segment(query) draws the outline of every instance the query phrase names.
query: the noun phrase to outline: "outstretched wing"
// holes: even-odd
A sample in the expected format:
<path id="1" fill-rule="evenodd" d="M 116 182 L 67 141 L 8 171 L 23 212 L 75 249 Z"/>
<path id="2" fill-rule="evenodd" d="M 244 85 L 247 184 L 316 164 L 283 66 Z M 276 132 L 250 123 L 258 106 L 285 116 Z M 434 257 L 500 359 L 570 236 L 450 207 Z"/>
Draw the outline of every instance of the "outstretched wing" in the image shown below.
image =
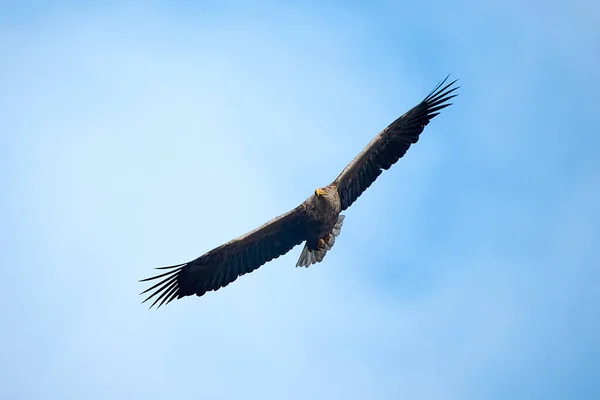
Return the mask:
<path id="1" fill-rule="evenodd" d="M 157 268 L 171 270 L 162 274 L 142 280 L 147 281 L 164 278 L 141 294 L 153 291 L 144 302 L 156 297 L 150 308 L 158 303 L 158 307 L 175 299 L 195 294 L 200 297 L 208 291 L 217 290 L 228 285 L 240 276 L 253 271 L 267 262 L 288 252 L 295 246 L 303 242 L 306 238 L 307 218 L 303 204 L 291 211 L 275 218 L 258 228 L 240 237 L 218 247 L 190 262 L 173 266 Z"/>
<path id="2" fill-rule="evenodd" d="M 457 95 L 451 95 L 458 87 L 452 87 L 456 80 L 444 86 L 447 76 L 424 100 L 389 125 L 372 140 L 365 148 L 342 172 L 333 183 L 337 187 L 341 200 L 342 210 L 347 209 L 377 178 L 383 170 L 387 170 L 403 156 L 412 144 L 417 142 L 421 133 L 432 118 L 439 114 L 440 110 L 452 104 L 446 102 Z"/>

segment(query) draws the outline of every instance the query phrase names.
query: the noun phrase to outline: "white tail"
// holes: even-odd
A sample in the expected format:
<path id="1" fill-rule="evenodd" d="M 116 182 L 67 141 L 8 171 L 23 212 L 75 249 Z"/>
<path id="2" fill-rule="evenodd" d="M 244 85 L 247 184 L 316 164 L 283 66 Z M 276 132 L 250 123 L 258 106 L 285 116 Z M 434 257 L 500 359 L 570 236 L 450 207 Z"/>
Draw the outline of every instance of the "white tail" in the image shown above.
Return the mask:
<path id="1" fill-rule="evenodd" d="M 311 265 L 322 261 L 327 253 L 333 246 L 335 242 L 335 238 L 340 234 L 343 223 L 345 216 L 340 214 L 334 226 L 324 249 L 314 250 L 309 250 L 306 243 L 303 249 L 296 265 L 296 267 L 301 267 L 299 266 L 308 267 Z"/>

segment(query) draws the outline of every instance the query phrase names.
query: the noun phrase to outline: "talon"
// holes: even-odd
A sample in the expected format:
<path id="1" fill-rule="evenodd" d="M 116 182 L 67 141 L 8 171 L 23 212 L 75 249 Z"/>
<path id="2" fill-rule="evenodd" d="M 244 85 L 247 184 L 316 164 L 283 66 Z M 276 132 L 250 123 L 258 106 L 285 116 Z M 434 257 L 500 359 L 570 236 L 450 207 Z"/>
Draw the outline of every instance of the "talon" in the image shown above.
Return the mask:
<path id="1" fill-rule="evenodd" d="M 326 247 L 326 241 L 322 238 L 320 239 L 319 239 L 318 243 L 318 247 L 321 248 L 321 249 Z"/>

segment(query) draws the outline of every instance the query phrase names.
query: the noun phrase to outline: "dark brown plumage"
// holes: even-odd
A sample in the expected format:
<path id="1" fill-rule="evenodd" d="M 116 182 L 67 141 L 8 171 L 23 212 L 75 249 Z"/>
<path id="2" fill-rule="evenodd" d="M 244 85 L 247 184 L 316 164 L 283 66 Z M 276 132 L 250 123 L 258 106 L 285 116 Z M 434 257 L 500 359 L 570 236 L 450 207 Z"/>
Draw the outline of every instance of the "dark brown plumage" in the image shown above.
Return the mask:
<path id="1" fill-rule="evenodd" d="M 390 124 L 371 141 L 340 174 L 333 183 L 337 186 L 341 198 L 342 210 L 346 210 L 377 178 L 383 170 L 387 170 L 403 156 L 413 143 L 417 142 L 426 125 L 444 108 L 452 104 L 446 102 L 457 95 L 451 95 L 458 87 L 450 89 L 456 80 L 441 88 L 447 79 L 446 78 L 420 103 Z"/>
<path id="2" fill-rule="evenodd" d="M 192 295 L 202 296 L 208 291 L 217 290 L 228 285 L 239 277 L 288 252 L 297 245 L 306 242 L 296 266 L 309 266 L 322 260 L 340 233 L 344 218 L 340 212 L 346 209 L 375 181 L 382 171 L 388 169 L 404 155 L 411 145 L 417 142 L 426 125 L 444 108 L 452 104 L 447 102 L 457 94 L 451 94 L 459 87 L 453 87 L 456 80 L 444 86 L 447 77 L 421 102 L 382 130 L 330 185 L 316 190 L 314 194 L 292 211 L 275 218 L 249 233 L 220 246 L 190 262 L 173 266 L 157 268 L 167 272 L 141 281 L 160 280 L 144 292 L 154 291 L 144 301 L 156 298 L 151 306 L 167 304 L 174 299 Z"/>

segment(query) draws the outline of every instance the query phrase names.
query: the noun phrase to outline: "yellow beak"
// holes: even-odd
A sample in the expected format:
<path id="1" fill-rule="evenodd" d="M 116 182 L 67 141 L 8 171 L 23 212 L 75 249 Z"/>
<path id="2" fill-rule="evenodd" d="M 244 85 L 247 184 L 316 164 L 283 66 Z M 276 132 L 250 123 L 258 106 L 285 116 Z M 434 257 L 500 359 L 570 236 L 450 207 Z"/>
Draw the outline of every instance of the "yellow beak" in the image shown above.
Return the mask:
<path id="1" fill-rule="evenodd" d="M 326 194 L 326 190 L 322 188 L 317 188 L 319 189 L 316 189 L 315 193 L 318 197 L 319 196 Z"/>

